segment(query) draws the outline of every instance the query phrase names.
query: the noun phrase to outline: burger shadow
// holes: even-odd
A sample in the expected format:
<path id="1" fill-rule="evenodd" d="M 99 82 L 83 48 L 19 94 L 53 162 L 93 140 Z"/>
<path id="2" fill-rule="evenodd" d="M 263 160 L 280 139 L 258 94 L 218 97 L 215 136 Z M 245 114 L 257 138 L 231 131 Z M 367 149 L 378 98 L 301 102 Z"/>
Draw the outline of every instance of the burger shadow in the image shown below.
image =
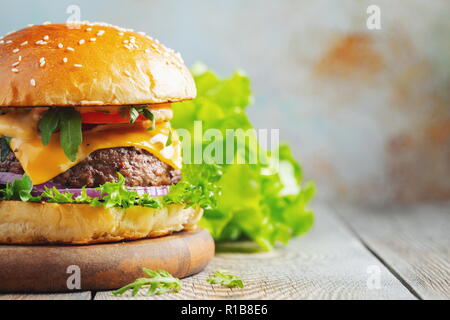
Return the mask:
<path id="1" fill-rule="evenodd" d="M 235 242 L 223 241 L 218 241 L 215 243 L 216 247 L 216 253 L 263 253 L 267 251 L 265 251 L 255 243 L 250 241 L 239 241 Z"/>

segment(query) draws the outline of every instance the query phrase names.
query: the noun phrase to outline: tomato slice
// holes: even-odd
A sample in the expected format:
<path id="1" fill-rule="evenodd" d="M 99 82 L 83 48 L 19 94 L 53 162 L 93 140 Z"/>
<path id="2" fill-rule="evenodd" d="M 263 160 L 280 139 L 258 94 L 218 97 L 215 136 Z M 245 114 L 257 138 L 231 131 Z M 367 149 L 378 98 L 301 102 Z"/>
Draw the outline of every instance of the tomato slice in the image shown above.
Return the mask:
<path id="1" fill-rule="evenodd" d="M 82 123 L 96 124 L 117 123 L 130 123 L 129 114 L 124 118 L 121 113 L 113 113 L 93 112 L 88 112 L 84 113 L 81 113 L 82 121 Z M 139 115 L 135 121 L 136 122 L 141 122 L 147 120 L 143 115 Z"/>

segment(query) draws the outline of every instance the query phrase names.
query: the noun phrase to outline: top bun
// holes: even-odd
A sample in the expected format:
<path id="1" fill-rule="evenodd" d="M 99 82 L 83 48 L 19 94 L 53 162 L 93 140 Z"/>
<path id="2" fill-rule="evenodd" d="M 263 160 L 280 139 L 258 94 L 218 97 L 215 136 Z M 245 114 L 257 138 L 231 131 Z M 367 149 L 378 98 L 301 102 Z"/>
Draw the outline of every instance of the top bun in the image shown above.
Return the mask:
<path id="1" fill-rule="evenodd" d="M 194 98 L 196 94 L 195 82 L 180 56 L 157 41 L 143 34 L 105 24 L 93 23 L 80 23 L 78 24 L 51 24 L 32 26 L 10 34 L 0 40 L 0 106 L 61 106 L 150 104 L 181 101 Z"/>

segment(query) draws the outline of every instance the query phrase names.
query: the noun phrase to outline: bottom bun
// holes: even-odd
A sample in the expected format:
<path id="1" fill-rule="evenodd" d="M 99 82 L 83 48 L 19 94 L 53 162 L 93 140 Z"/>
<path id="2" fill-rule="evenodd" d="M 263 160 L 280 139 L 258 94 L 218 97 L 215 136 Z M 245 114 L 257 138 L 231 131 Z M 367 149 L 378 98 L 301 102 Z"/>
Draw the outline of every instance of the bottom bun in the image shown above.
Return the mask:
<path id="1" fill-rule="evenodd" d="M 193 230 L 204 212 L 201 208 L 186 208 L 182 205 L 169 205 L 161 209 L 155 209 L 138 206 L 131 207 L 127 209 L 114 208 L 94 207 L 87 204 L 77 204 L 37 203 L 17 201 L 0 201 L 0 243 L 17 244 L 57 243 L 74 244 L 86 244 L 138 239 L 161 236 L 186 229 Z"/>

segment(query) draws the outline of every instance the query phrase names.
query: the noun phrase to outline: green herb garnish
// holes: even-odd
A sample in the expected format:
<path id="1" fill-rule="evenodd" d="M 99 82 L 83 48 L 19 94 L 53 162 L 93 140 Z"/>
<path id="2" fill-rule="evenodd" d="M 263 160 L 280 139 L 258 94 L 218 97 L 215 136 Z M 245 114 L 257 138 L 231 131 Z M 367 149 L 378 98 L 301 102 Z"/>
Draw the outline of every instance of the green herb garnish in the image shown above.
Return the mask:
<path id="1" fill-rule="evenodd" d="M 172 144 L 172 130 L 170 130 L 169 133 L 168 138 L 166 142 L 165 146 L 168 146 Z"/>
<path id="2" fill-rule="evenodd" d="M 81 120 L 81 116 L 79 112 L 73 109 L 65 109 L 60 114 L 60 143 L 66 155 L 71 161 L 76 161 L 78 149 L 81 144 L 82 140 Z"/>
<path id="3" fill-rule="evenodd" d="M 151 126 L 148 130 L 154 130 L 155 126 L 155 118 L 152 112 L 146 108 L 144 108 L 141 110 L 141 114 L 146 118 L 152 121 L 152 125 Z"/>
<path id="4" fill-rule="evenodd" d="M 6 136 L 2 136 L 0 139 L 0 158 L 2 162 L 5 161 L 8 155 L 11 151 L 9 146 L 11 138 Z"/>
<path id="5" fill-rule="evenodd" d="M 130 107 L 129 110 L 129 121 L 132 125 L 134 123 L 139 116 L 139 113 L 137 109 L 133 107 Z"/>
<path id="6" fill-rule="evenodd" d="M 16 179 L 12 182 L 6 184 L 4 188 L 0 189 L 0 200 L 14 200 L 29 201 L 33 199 L 31 192 L 33 185 L 31 180 L 28 175 L 24 175 L 21 179 Z"/>
<path id="7" fill-rule="evenodd" d="M 122 118 L 126 119 L 127 117 L 127 109 L 129 108 L 124 107 L 120 109 L 119 112 L 119 113 L 122 117 Z"/>
<path id="8" fill-rule="evenodd" d="M 56 130 L 60 129 L 60 144 L 68 158 L 72 161 L 76 161 L 78 149 L 82 142 L 81 119 L 80 113 L 73 108 L 50 108 L 43 116 L 39 123 L 39 128 L 41 133 L 41 137 L 43 145 L 48 145 L 52 135 Z"/>
<path id="9" fill-rule="evenodd" d="M 151 126 L 148 130 L 153 130 L 155 127 L 154 115 L 151 111 L 147 109 L 147 106 L 142 106 L 138 107 L 130 107 L 129 110 L 129 120 L 132 125 L 140 115 L 142 115 L 147 119 L 148 119 L 152 121 L 152 125 Z M 124 115 L 121 112 L 122 116 Z"/>
<path id="10" fill-rule="evenodd" d="M 45 113 L 39 123 L 39 128 L 43 145 L 48 145 L 50 141 L 51 137 L 51 136 L 59 127 L 61 117 L 60 114 L 60 110 L 55 108 L 51 108 Z"/>
<path id="11" fill-rule="evenodd" d="M 116 296 L 124 293 L 129 290 L 132 290 L 132 296 L 134 296 L 138 293 L 140 289 L 148 288 L 147 296 L 164 294 L 165 293 L 175 293 L 180 291 L 181 287 L 181 283 L 180 279 L 174 278 L 171 274 L 164 270 L 158 270 L 154 271 L 147 268 L 143 268 L 144 273 L 148 275 L 148 277 L 136 279 L 134 282 L 127 285 L 119 289 L 112 292 Z"/>
<path id="12" fill-rule="evenodd" d="M 229 271 L 220 269 L 216 270 L 214 274 L 209 278 L 206 281 L 212 284 L 219 284 L 226 287 L 231 288 L 237 287 L 242 288 L 244 288 L 244 282 L 237 277 L 239 276 L 231 275 Z"/>

